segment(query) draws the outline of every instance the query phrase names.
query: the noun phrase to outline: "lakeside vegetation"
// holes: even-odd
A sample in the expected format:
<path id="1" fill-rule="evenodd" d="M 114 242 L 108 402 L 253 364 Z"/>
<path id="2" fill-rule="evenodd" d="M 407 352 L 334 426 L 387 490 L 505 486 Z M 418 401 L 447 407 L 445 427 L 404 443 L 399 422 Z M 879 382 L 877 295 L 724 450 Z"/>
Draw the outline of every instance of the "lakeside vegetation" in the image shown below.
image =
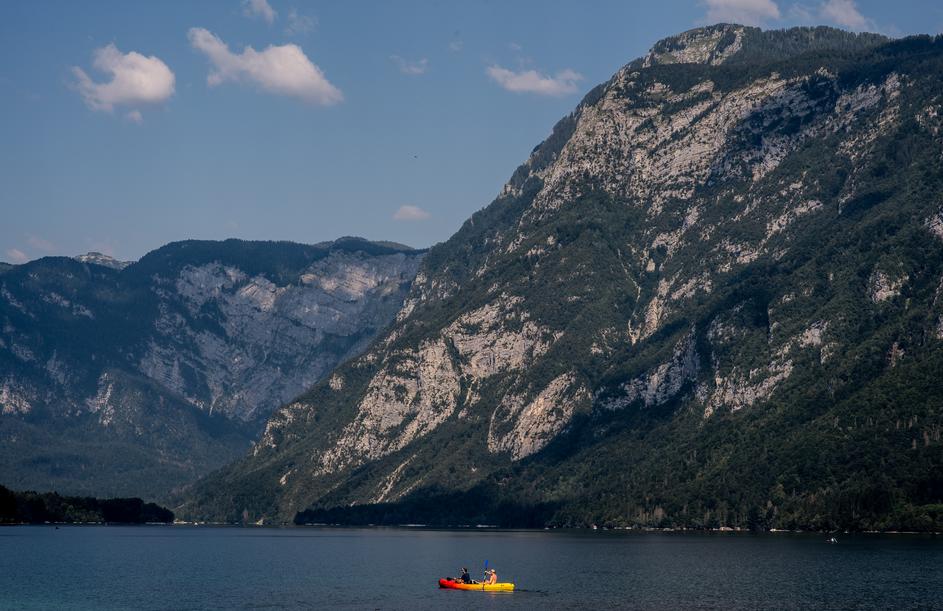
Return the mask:
<path id="1" fill-rule="evenodd" d="M 96 523 L 125 524 L 171 523 L 175 520 L 173 512 L 154 503 L 146 502 L 139 498 L 121 498 L 101 499 L 86 497 L 61 496 L 55 492 L 41 493 L 32 491 L 16 492 L 0 485 L 0 524 L 32 524 L 55 523 L 77 524 Z"/>

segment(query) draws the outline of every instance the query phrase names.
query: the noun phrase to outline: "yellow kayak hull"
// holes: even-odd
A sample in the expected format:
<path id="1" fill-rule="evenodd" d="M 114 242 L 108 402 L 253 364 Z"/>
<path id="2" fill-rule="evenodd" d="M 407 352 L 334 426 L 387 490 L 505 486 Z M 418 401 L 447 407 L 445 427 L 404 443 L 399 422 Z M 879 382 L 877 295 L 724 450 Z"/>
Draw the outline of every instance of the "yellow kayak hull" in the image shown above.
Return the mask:
<path id="1" fill-rule="evenodd" d="M 477 584 L 467 584 L 459 581 L 455 581 L 447 579 L 439 579 L 439 588 L 477 591 L 494 592 L 509 592 L 514 591 L 515 583 Z"/>

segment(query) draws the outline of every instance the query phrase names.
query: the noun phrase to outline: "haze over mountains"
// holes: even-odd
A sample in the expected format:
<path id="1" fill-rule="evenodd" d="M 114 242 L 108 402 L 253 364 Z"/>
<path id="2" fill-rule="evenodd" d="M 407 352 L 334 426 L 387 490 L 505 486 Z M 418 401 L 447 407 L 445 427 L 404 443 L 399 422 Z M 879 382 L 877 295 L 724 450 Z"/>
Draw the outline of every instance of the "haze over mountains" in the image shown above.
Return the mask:
<path id="1" fill-rule="evenodd" d="M 943 212 L 939 195 L 943 190 L 943 40 L 924 36 L 897 40 L 822 27 L 773 31 L 719 24 L 667 38 L 590 93 L 517 170 L 493 204 L 472 216 L 450 240 L 429 250 L 395 323 L 362 355 L 342 365 L 309 392 L 275 411 L 251 454 L 199 483 L 180 510 L 199 519 L 303 522 L 837 528 L 939 528 L 943 517 L 943 378 Z"/>

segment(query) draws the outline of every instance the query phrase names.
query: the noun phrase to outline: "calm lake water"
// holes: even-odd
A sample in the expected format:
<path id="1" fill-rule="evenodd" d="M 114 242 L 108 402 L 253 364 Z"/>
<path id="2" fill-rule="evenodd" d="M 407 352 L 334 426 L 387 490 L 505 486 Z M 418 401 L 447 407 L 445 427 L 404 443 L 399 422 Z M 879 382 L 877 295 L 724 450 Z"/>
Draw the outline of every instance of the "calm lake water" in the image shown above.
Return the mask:
<path id="1" fill-rule="evenodd" d="M 714 534 L 529 531 L 444 531 L 397 529 L 295 529 L 180 527 L 0 527 L 0 609 L 257 609 L 312 608 L 355 609 L 618 609 L 858 609 L 943 609 L 943 537 L 907 535 L 842 535 L 837 545 L 826 544 L 824 535 L 718 533 Z M 456 574 L 464 563 L 477 577 L 486 559 L 504 581 L 514 581 L 520 590 L 509 594 L 438 590 L 437 577 Z"/>

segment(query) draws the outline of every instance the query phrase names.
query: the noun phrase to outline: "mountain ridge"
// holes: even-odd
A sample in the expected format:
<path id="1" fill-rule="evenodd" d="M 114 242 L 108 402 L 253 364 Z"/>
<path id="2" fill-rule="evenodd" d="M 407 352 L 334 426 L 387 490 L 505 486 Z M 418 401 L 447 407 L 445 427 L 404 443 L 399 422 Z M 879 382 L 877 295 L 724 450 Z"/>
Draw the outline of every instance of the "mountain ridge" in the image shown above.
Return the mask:
<path id="1" fill-rule="evenodd" d="M 0 435 L 5 441 L 2 480 L 16 488 L 54 488 L 64 493 L 158 495 L 234 458 L 246 448 L 270 410 L 316 381 L 337 363 L 355 354 L 392 319 L 424 252 L 400 245 L 343 238 L 313 245 L 284 242 L 221 241 L 184 241 L 168 244 L 125 266 L 103 258 L 46 257 L 0 271 L 0 406 Z"/>

